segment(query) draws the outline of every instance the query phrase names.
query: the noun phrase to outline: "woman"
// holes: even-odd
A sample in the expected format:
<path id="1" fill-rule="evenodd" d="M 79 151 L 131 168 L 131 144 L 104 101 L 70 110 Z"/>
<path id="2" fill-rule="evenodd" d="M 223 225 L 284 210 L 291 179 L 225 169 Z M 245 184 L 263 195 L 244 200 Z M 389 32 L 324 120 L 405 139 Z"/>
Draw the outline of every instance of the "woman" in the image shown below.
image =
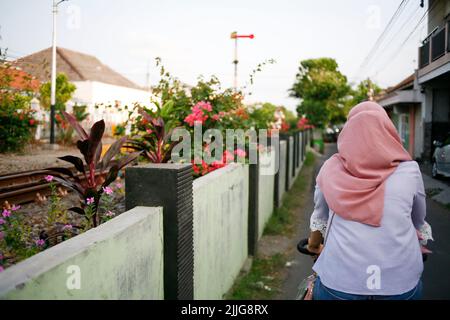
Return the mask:
<path id="1" fill-rule="evenodd" d="M 410 156 L 404 148 L 394 126 L 383 108 L 374 102 L 364 102 L 351 109 L 348 119 L 338 139 L 338 152 L 325 162 L 318 175 L 314 197 L 315 205 L 310 222 L 311 234 L 308 245 L 310 251 L 320 254 L 312 269 L 318 274 L 313 291 L 313 298 L 319 300 L 324 299 L 353 300 L 376 299 L 421 299 L 421 277 L 423 267 L 421 246 L 432 238 L 430 226 L 425 222 L 426 208 L 424 186 L 419 166 Z M 325 237 L 326 243 L 322 250 L 321 240 Z"/>

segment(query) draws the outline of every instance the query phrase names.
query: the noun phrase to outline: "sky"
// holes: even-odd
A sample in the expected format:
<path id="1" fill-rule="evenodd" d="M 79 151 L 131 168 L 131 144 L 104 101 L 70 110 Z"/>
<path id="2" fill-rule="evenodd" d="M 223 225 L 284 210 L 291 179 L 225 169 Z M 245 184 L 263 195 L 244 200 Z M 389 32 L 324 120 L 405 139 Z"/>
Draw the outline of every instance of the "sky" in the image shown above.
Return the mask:
<path id="1" fill-rule="evenodd" d="M 70 0 L 59 5 L 57 39 L 58 46 L 94 55 L 104 63 L 141 86 L 147 85 L 147 73 L 150 85 L 157 84 L 158 76 L 154 58 L 161 57 L 165 69 L 185 83 L 194 84 L 200 75 L 207 77 L 215 75 L 221 80 L 223 87 L 231 87 L 233 83 L 233 62 L 234 42 L 230 38 L 231 32 L 236 31 L 240 34 L 255 34 L 255 39 L 240 39 L 238 46 L 238 85 L 246 85 L 246 102 L 270 102 L 294 110 L 299 101 L 289 97 L 288 91 L 294 82 L 300 60 L 321 57 L 336 58 L 341 71 L 354 83 L 369 76 L 383 87 L 394 85 L 411 74 L 417 66 L 417 48 L 427 33 L 425 21 L 417 27 L 407 42 L 403 43 L 427 9 L 419 7 L 419 0 L 410 0 L 385 40 L 368 65 L 360 69 L 361 65 L 402 0 L 271 0 L 224 0 Z M 0 0 L 0 49 L 8 48 L 9 59 L 21 57 L 51 46 L 52 30 L 52 0 Z M 256 65 L 268 59 L 274 59 L 276 63 L 267 65 L 255 75 L 254 84 L 249 86 L 249 75 Z"/>

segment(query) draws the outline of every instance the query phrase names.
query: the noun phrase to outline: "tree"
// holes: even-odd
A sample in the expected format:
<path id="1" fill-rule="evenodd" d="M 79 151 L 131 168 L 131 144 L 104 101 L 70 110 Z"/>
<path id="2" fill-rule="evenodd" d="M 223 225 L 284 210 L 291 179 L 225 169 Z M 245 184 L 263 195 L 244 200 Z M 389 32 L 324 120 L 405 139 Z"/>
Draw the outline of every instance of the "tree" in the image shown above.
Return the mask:
<path id="1" fill-rule="evenodd" d="M 56 80 L 56 100 L 55 107 L 56 111 L 65 111 L 65 104 L 71 99 L 73 94 L 76 89 L 76 86 L 70 82 L 67 77 L 64 73 L 58 73 Z M 50 109 L 51 103 L 51 82 L 47 82 L 42 84 L 40 88 L 40 97 L 39 99 L 42 106 L 48 110 Z"/>
<path id="2" fill-rule="evenodd" d="M 323 127 L 332 122 L 339 122 L 345 119 L 345 113 L 344 106 L 345 98 L 349 95 L 350 91 L 346 76 L 339 71 L 337 62 L 331 58 L 320 58 L 316 59 L 301 60 L 299 70 L 296 76 L 296 80 L 293 86 L 290 90 L 290 96 L 301 99 L 301 101 L 297 109 L 299 116 L 305 115 L 314 126 L 319 127 Z"/>

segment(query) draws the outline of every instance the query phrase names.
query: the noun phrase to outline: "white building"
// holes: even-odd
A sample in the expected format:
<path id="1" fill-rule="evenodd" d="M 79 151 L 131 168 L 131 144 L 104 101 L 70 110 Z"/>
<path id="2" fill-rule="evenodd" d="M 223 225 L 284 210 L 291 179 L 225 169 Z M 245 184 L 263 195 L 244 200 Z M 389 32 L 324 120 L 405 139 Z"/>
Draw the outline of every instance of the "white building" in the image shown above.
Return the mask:
<path id="1" fill-rule="evenodd" d="M 90 115 L 88 121 L 90 124 L 103 118 L 106 122 L 108 128 L 112 125 L 120 123 L 126 120 L 128 115 L 128 111 L 124 109 L 125 105 L 132 109 L 134 103 L 138 103 L 142 105 L 150 106 L 151 92 L 137 85 L 112 69 L 93 56 L 71 50 L 57 47 L 57 73 L 65 73 L 73 84 L 77 87 L 72 100 L 67 105 L 68 112 L 74 104 L 89 106 L 87 111 Z M 14 64 L 26 72 L 34 76 L 42 82 L 46 82 L 50 81 L 51 75 L 51 47 L 21 58 L 15 61 Z"/>

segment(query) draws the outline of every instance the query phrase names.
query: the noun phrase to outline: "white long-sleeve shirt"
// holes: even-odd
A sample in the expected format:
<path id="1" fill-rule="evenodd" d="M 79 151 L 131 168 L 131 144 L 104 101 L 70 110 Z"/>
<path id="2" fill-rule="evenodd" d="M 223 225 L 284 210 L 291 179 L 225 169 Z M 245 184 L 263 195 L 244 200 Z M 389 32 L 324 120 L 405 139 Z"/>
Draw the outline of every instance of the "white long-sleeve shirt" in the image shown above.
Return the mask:
<path id="1" fill-rule="evenodd" d="M 380 227 L 375 227 L 353 221 L 346 220 L 335 214 L 330 227 L 325 247 L 312 269 L 320 276 L 322 284 L 332 289 L 352 294 L 369 295 L 396 295 L 410 291 L 418 284 L 423 270 L 423 265 L 421 251 L 416 229 L 422 234 L 424 241 L 432 239 L 431 228 L 425 221 L 426 212 L 425 193 L 422 177 L 418 164 L 414 161 L 407 161 L 401 163 L 386 181 L 383 216 Z M 323 194 L 317 185 L 314 197 L 315 207 L 310 220 L 310 227 L 312 231 L 320 230 L 324 237 L 333 213 L 329 208 Z"/>

